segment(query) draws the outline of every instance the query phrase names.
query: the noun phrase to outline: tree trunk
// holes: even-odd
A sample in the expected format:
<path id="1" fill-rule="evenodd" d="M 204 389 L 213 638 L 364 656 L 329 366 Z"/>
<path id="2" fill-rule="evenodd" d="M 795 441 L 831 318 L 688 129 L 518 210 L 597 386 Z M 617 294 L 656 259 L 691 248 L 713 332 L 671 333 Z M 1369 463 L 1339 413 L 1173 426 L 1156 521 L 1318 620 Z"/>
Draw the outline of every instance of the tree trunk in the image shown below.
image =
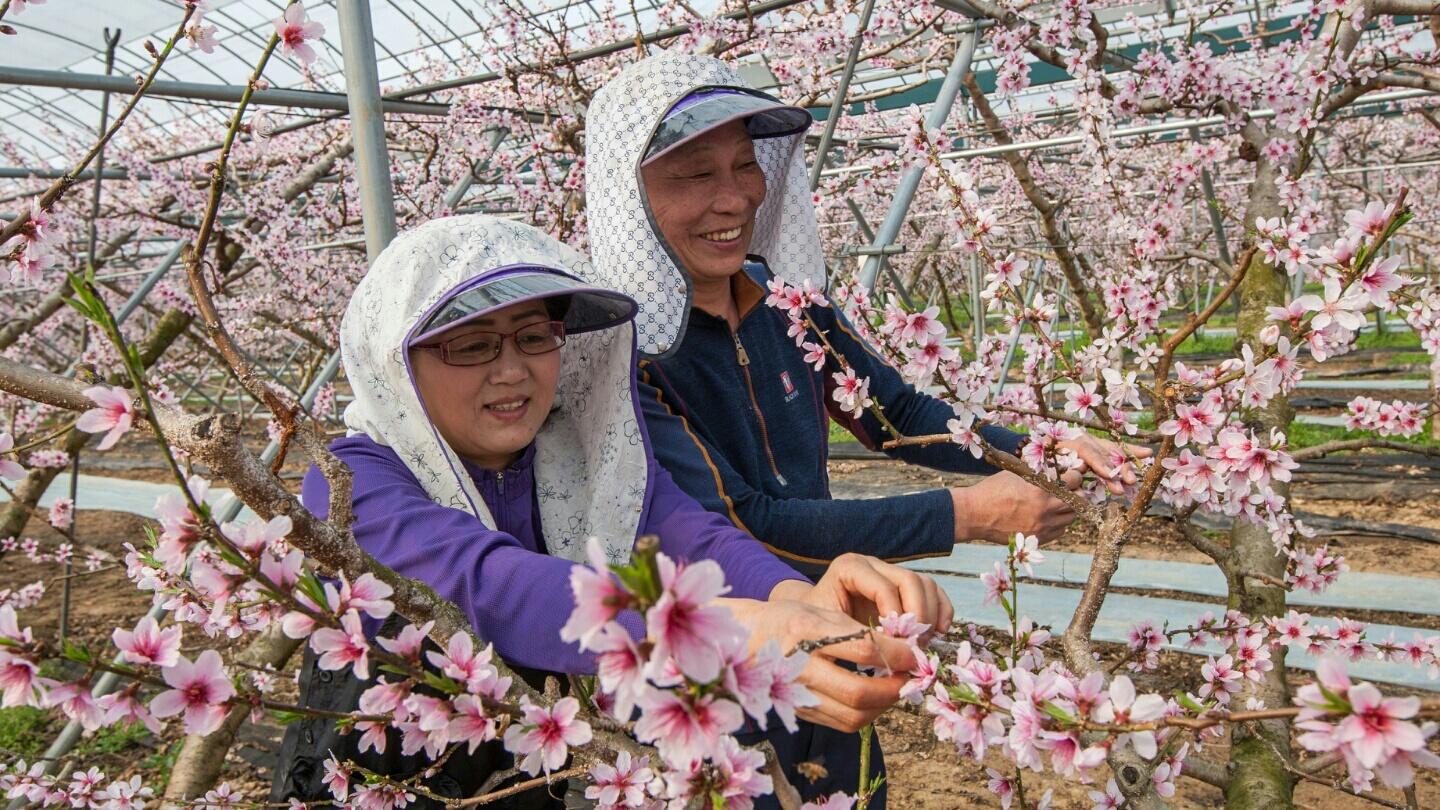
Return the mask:
<path id="1" fill-rule="evenodd" d="M 1287 810 L 1293 806 L 1293 780 L 1285 768 L 1290 749 L 1289 723 L 1280 719 L 1232 728 L 1231 779 L 1226 794 L 1228 810 Z M 1237 520 L 1231 532 L 1229 605 L 1254 620 L 1286 614 L 1285 590 L 1261 581 L 1256 575 L 1266 575 L 1273 581 L 1284 581 L 1286 558 L 1277 554 L 1267 529 Z M 1265 307 L 1285 305 L 1288 277 L 1265 261 L 1258 251 L 1251 256 L 1249 268 L 1241 284 L 1236 346 L 1248 344 L 1260 355 L 1259 331 L 1267 325 Z M 1282 707 L 1291 704 L 1284 672 L 1284 647 L 1274 650 L 1274 668 L 1258 683 L 1248 682 L 1236 699 L 1241 706 L 1250 697 L 1262 699 L 1267 707 Z M 1245 222 L 1282 214 L 1276 184 L 1277 170 L 1261 154 Z M 1287 431 L 1295 413 L 1287 398 L 1276 396 L 1266 408 L 1244 413 L 1246 425 L 1264 437 L 1272 428 Z M 1289 487 L 1278 482 L 1272 484 L 1277 493 L 1288 499 Z"/>
<path id="2" fill-rule="evenodd" d="M 174 765 L 164 794 L 162 807 L 175 808 L 186 806 L 186 802 L 202 796 L 215 785 L 222 771 L 226 754 L 233 745 L 240 727 L 250 715 L 250 707 L 242 705 L 233 708 L 218 730 L 207 736 L 187 735 Z M 257 637 L 236 657 L 235 661 L 258 667 L 271 666 L 281 670 L 301 644 L 301 640 L 291 639 L 283 634 L 278 621 Z"/>

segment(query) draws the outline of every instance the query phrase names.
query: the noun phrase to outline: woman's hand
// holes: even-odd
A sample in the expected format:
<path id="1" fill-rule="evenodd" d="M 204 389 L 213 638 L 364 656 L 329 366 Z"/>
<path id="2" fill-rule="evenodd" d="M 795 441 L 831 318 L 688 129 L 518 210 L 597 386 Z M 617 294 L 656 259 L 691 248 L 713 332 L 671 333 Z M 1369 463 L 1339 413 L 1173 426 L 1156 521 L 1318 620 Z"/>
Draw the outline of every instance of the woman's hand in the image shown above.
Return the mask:
<path id="1" fill-rule="evenodd" d="M 916 661 L 904 640 L 887 637 L 842 613 L 800 601 L 782 600 L 765 602 L 721 599 L 750 630 L 750 650 L 752 655 L 769 641 L 775 641 L 783 652 L 790 653 L 802 642 L 850 636 L 863 633 L 864 637 L 828 645 L 811 653 L 798 680 L 820 700 L 817 705 L 797 710 L 797 715 L 803 719 L 852 734 L 871 722 L 899 699 L 899 693 Z M 879 674 L 863 675 L 840 666 L 839 660 L 876 669 Z"/>
<path id="2" fill-rule="evenodd" d="M 947 630 L 953 617 L 953 605 L 934 579 L 870 556 L 848 553 L 834 559 L 821 579 L 812 587 L 795 580 L 782 583 L 770 594 L 770 599 L 794 599 L 821 608 L 844 613 L 864 625 L 874 627 L 883 615 L 912 613 L 918 621 L 930 625 L 935 633 Z"/>

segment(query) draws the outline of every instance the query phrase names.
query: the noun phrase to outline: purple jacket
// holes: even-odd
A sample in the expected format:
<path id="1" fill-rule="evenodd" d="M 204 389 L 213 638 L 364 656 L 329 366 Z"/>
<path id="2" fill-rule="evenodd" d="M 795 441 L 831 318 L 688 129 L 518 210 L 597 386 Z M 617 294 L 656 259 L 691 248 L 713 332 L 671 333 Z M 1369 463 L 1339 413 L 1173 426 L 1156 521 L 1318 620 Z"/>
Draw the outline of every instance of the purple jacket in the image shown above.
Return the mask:
<path id="1" fill-rule="evenodd" d="M 533 444 L 513 467 L 501 473 L 465 465 L 498 525 L 490 529 L 469 513 L 432 502 L 412 473 L 391 449 L 359 434 L 336 441 L 330 449 L 353 470 L 354 535 L 361 548 L 399 573 L 425 582 L 464 610 L 476 630 L 509 663 L 557 672 L 587 674 L 595 672 L 594 657 L 560 640 L 559 632 L 575 606 L 568 579 L 573 563 L 549 555 L 539 529 L 540 520 L 533 476 Z M 715 560 L 724 570 L 731 596 L 764 600 L 780 581 L 804 578 L 768 552 L 760 543 L 684 493 L 651 457 L 651 498 L 639 532 L 660 536 L 662 552 L 681 561 Z M 328 510 L 328 484 L 313 467 L 303 481 L 302 498 L 307 508 L 323 517 Z M 644 637 L 644 618 L 630 610 L 619 619 L 636 639 Z"/>

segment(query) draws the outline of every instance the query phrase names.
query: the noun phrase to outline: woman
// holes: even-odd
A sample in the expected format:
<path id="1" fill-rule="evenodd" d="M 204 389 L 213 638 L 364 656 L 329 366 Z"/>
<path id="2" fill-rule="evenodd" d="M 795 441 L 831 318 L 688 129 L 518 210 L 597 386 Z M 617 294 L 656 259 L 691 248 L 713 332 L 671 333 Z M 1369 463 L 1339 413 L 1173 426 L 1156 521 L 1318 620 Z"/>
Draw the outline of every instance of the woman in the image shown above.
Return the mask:
<path id="1" fill-rule="evenodd" d="M 956 444 L 889 450 L 890 456 L 943 471 L 990 474 L 980 484 L 879 499 L 831 500 L 827 479 L 828 422 L 832 418 L 873 449 L 890 437 L 871 413 L 854 420 L 832 398 L 834 358 L 816 371 L 796 348 L 785 315 L 761 303 L 775 274 L 794 284 L 826 276 L 804 161 L 803 138 L 811 116 L 746 87 L 734 69 L 715 58 L 667 53 L 631 65 L 596 94 L 587 119 L 587 212 L 596 279 L 639 300 L 642 393 L 658 459 L 686 491 L 807 573 L 817 574 L 843 553 L 859 552 L 893 560 L 948 555 L 956 542 L 979 539 L 1005 542 L 1018 531 L 1052 539 L 1075 517 L 1066 504 L 1007 472 L 998 472 Z M 837 309 L 814 307 L 810 315 L 859 376 L 870 378 L 870 395 L 906 435 L 947 433 L 952 408 L 908 385 L 858 336 Z M 1136 479 L 1129 465 L 1112 466 L 1113 445 L 1086 437 L 1068 446 L 1116 492 Z M 980 431 L 995 448 L 1015 454 L 1024 437 L 994 426 Z"/>
<path id="2" fill-rule="evenodd" d="M 341 326 L 341 350 L 355 400 L 344 412 L 349 435 L 331 448 L 353 471 L 353 532 L 361 548 L 400 573 L 424 581 L 467 613 L 478 633 L 536 686 L 545 673 L 593 673 L 593 659 L 559 637 L 571 609 L 569 571 L 583 558 L 585 537 L 600 537 L 611 561 L 624 561 L 639 534 L 658 534 L 663 552 L 679 560 L 715 559 L 726 573 L 732 611 L 751 631 L 755 647 L 772 638 L 787 650 L 800 640 L 846 634 L 864 628 L 851 614 L 871 622 L 877 612 L 911 611 L 943 628 L 950 620 L 950 606 L 932 581 L 873 560 L 853 557 L 814 587 L 745 534 L 688 498 L 654 461 L 635 391 L 634 301 L 621 294 L 585 285 L 563 270 L 584 264 L 579 254 L 527 226 L 482 216 L 439 219 L 401 235 L 381 255 L 354 293 Z M 863 725 L 896 699 L 903 676 L 862 677 L 837 665 L 837 660 L 904 670 L 912 660 L 904 644 L 880 638 L 832 646 L 811 658 L 801 679 L 821 700 L 805 717 L 848 731 Z M 383 754 L 359 753 L 355 735 L 336 734 L 333 721 L 317 718 L 295 723 L 286 733 L 271 799 L 325 799 L 322 762 L 331 754 L 400 779 L 431 765 L 420 755 L 404 756 L 393 738 Z M 457 751 L 425 785 L 447 798 L 469 796 L 495 771 L 508 766 L 508 756 L 493 743 L 468 757 Z M 352 711 L 369 681 L 318 669 L 308 650 L 300 678 L 304 704 L 333 711 Z M 769 736 L 795 779 L 797 765 L 828 745 L 828 732 L 808 724 L 797 734 L 750 735 L 749 743 Z M 842 765 L 825 783 L 799 786 L 809 795 L 853 789 L 859 772 Z M 324 514 L 329 494 L 324 479 L 313 469 L 303 484 L 306 507 Z M 643 619 L 622 618 L 634 635 L 644 637 Z M 552 799 L 544 790 L 524 800 L 541 807 Z"/>

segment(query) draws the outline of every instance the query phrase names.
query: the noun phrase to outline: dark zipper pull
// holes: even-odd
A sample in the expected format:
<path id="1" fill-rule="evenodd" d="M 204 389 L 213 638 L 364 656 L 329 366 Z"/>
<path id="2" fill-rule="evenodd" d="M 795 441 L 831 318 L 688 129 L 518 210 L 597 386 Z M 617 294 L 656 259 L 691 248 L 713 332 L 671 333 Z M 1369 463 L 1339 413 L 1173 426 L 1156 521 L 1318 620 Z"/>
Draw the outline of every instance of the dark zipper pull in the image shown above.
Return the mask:
<path id="1" fill-rule="evenodd" d="M 497 490 L 499 495 L 503 496 L 505 492 L 505 472 L 502 470 L 497 472 L 496 476 Z"/>

